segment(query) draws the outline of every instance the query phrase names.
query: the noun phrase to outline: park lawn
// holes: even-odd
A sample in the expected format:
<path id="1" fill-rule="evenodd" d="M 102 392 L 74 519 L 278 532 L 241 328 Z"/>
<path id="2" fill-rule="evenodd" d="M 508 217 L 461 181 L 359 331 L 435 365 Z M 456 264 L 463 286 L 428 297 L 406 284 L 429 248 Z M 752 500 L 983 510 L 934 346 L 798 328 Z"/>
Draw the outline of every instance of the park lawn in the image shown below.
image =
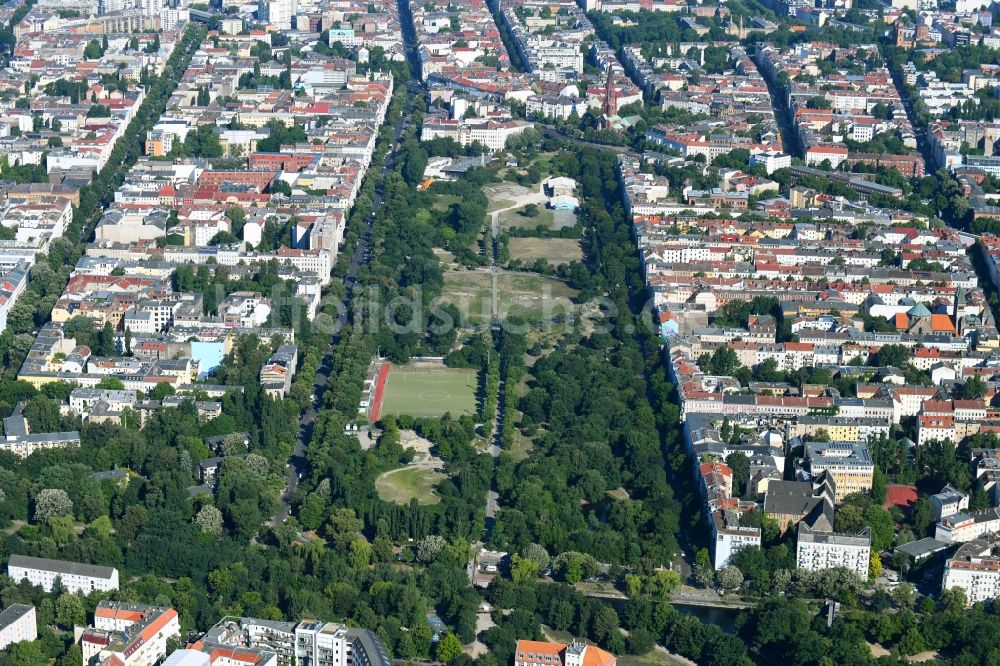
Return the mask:
<path id="1" fill-rule="evenodd" d="M 408 505 L 413 498 L 421 505 L 431 505 L 440 502 L 440 497 L 435 490 L 437 486 L 447 475 L 425 467 L 405 467 L 385 472 L 375 479 L 375 487 L 381 499 L 401 505 Z"/>
<path id="2" fill-rule="evenodd" d="M 540 275 L 504 273 L 500 275 L 498 287 L 500 301 L 499 306 L 499 315 L 501 319 L 514 314 L 527 321 L 542 321 L 574 313 L 577 309 L 572 300 L 577 296 L 577 291 L 569 287 L 561 280 Z"/>
<path id="3" fill-rule="evenodd" d="M 444 274 L 444 284 L 442 294 L 443 300 L 454 305 L 462 315 L 463 319 L 474 325 L 489 321 L 491 317 L 491 292 L 492 286 L 490 273 L 481 271 L 449 271 Z"/>
<path id="4" fill-rule="evenodd" d="M 507 316 L 516 315 L 528 321 L 538 321 L 550 319 L 575 312 L 576 307 L 571 300 L 578 294 L 561 280 L 540 275 L 501 273 L 498 280 L 499 315 L 502 319 Z M 444 274 L 443 300 L 455 305 L 469 324 L 474 325 L 490 322 L 491 316 L 491 274 L 484 271 L 451 271 Z"/>
<path id="5" fill-rule="evenodd" d="M 550 266 L 554 266 L 582 260 L 583 254 L 579 239 L 561 238 L 509 238 L 510 259 L 518 259 L 526 263 L 533 263 L 539 259 L 545 258 Z"/>
<path id="6" fill-rule="evenodd" d="M 515 428 L 513 435 L 513 440 L 510 448 L 508 452 L 515 463 L 526 459 L 534 448 L 534 444 L 532 439 L 522 434 L 519 429 Z"/>
<path id="7" fill-rule="evenodd" d="M 455 261 L 454 253 L 441 248 L 432 248 L 435 255 L 444 266 L 446 268 L 452 268 L 458 266 Z"/>
<path id="8" fill-rule="evenodd" d="M 449 209 L 452 204 L 457 203 L 461 200 L 459 196 L 448 194 L 439 194 L 431 207 L 436 210 L 445 211 Z"/>
<path id="9" fill-rule="evenodd" d="M 493 199 L 492 197 L 488 197 L 488 205 L 487 212 L 492 212 L 510 207 L 515 205 L 514 200 L 504 199 Z"/>
<path id="10" fill-rule="evenodd" d="M 514 412 L 515 418 L 512 441 L 509 453 L 515 462 L 520 462 L 529 456 L 534 447 L 534 439 L 523 434 L 520 429 L 523 413 L 519 410 L 515 408 Z M 508 388 L 507 400 L 513 400 L 515 405 L 528 392 L 528 382 L 530 375 L 525 374 L 517 384 Z"/>
<path id="11" fill-rule="evenodd" d="M 474 415 L 477 411 L 477 398 L 478 379 L 475 369 L 455 369 L 442 367 L 434 369 L 420 369 L 393 366 L 388 375 L 381 407 L 381 414 L 404 415 L 436 418 L 448 413 L 456 417 L 465 414 Z"/>
<path id="12" fill-rule="evenodd" d="M 555 224 L 554 211 L 541 204 L 536 204 L 538 207 L 538 215 L 534 217 L 527 217 L 520 214 L 520 208 L 508 210 L 499 213 L 499 217 L 498 221 L 501 230 L 516 228 L 523 228 L 534 229 L 541 226 L 547 229 L 553 229 Z"/>

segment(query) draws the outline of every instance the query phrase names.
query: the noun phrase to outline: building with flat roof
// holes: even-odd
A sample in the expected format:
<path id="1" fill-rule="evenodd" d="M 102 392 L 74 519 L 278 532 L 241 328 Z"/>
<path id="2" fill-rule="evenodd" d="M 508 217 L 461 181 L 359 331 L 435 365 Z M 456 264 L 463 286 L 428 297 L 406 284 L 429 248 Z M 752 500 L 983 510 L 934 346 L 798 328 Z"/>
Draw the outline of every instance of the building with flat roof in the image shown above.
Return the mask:
<path id="1" fill-rule="evenodd" d="M 40 586 L 47 592 L 51 592 L 57 578 L 69 592 L 87 594 L 96 590 L 106 591 L 119 589 L 119 571 L 115 568 L 66 561 L 11 554 L 7 568 L 9 577 L 16 582 L 27 579 L 31 584 Z"/>
<path id="2" fill-rule="evenodd" d="M 851 570 L 864 580 L 867 580 L 870 561 L 870 532 L 867 528 L 857 535 L 842 534 L 816 529 L 801 521 L 798 527 L 796 554 L 798 567 L 812 571 L 841 567 Z"/>
<path id="3" fill-rule="evenodd" d="M 930 537 L 926 537 L 915 541 L 900 545 L 895 547 L 894 551 L 900 552 L 904 554 L 915 562 L 920 562 L 935 555 L 951 548 L 953 544 Z"/>
<path id="4" fill-rule="evenodd" d="M 323 666 L 392 666 L 392 662 L 377 636 L 371 631 L 335 623 L 304 621 L 298 623 L 247 618 L 226 617 L 189 647 L 210 655 L 235 650 L 242 656 L 234 657 L 242 664 L 257 666 L 290 666 L 294 665 Z"/>
<path id="5" fill-rule="evenodd" d="M 212 666 L 212 661 L 209 654 L 195 650 L 185 649 L 181 649 L 174 652 L 163 662 L 162 666 Z"/>
<path id="6" fill-rule="evenodd" d="M 810 475 L 815 478 L 826 470 L 832 475 L 835 486 L 835 501 L 839 503 L 849 495 L 860 492 L 867 492 L 871 490 L 874 470 L 873 462 L 867 444 L 862 441 L 835 441 L 833 442 L 808 442 L 804 443 L 805 457 Z"/>
<path id="7" fill-rule="evenodd" d="M 35 640 L 37 636 L 37 625 L 35 607 L 22 604 L 13 604 L 0 613 L 0 650 L 4 650 L 16 643 Z"/>

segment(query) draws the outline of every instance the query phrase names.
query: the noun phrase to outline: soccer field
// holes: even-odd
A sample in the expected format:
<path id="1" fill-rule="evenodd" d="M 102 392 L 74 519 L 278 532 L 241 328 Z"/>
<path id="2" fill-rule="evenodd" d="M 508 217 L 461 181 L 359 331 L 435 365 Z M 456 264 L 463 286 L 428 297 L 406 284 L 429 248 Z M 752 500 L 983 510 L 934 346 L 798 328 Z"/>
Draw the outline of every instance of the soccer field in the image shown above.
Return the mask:
<path id="1" fill-rule="evenodd" d="M 438 417 L 449 412 L 454 416 L 476 413 L 476 394 L 478 382 L 475 369 L 417 369 L 393 366 L 387 376 L 380 414 L 409 415 L 415 417 Z"/>

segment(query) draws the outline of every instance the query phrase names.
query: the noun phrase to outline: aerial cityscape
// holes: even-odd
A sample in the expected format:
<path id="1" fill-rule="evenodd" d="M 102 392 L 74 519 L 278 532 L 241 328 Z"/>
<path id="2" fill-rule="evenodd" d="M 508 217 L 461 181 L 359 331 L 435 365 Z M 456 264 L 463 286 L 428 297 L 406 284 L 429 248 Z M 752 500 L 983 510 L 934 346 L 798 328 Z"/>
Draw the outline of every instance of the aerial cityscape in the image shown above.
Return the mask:
<path id="1" fill-rule="evenodd" d="M 6 0 L 0 13 L 0 666 L 835 666 L 860 664 L 1000 664 L 1000 93 L 1000 2 L 974 0 Z"/>

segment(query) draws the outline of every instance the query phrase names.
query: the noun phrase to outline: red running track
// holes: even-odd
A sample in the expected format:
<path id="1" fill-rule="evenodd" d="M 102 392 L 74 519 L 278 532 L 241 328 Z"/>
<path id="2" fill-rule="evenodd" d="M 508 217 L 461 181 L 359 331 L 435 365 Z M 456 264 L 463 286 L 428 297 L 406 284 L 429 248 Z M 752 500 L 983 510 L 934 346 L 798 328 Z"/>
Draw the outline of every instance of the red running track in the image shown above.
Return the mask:
<path id="1" fill-rule="evenodd" d="M 380 367 L 379 374 L 376 380 L 370 413 L 370 422 L 374 423 L 379 420 L 381 407 L 384 395 L 385 386 L 390 368 L 390 363 L 383 363 Z"/>

